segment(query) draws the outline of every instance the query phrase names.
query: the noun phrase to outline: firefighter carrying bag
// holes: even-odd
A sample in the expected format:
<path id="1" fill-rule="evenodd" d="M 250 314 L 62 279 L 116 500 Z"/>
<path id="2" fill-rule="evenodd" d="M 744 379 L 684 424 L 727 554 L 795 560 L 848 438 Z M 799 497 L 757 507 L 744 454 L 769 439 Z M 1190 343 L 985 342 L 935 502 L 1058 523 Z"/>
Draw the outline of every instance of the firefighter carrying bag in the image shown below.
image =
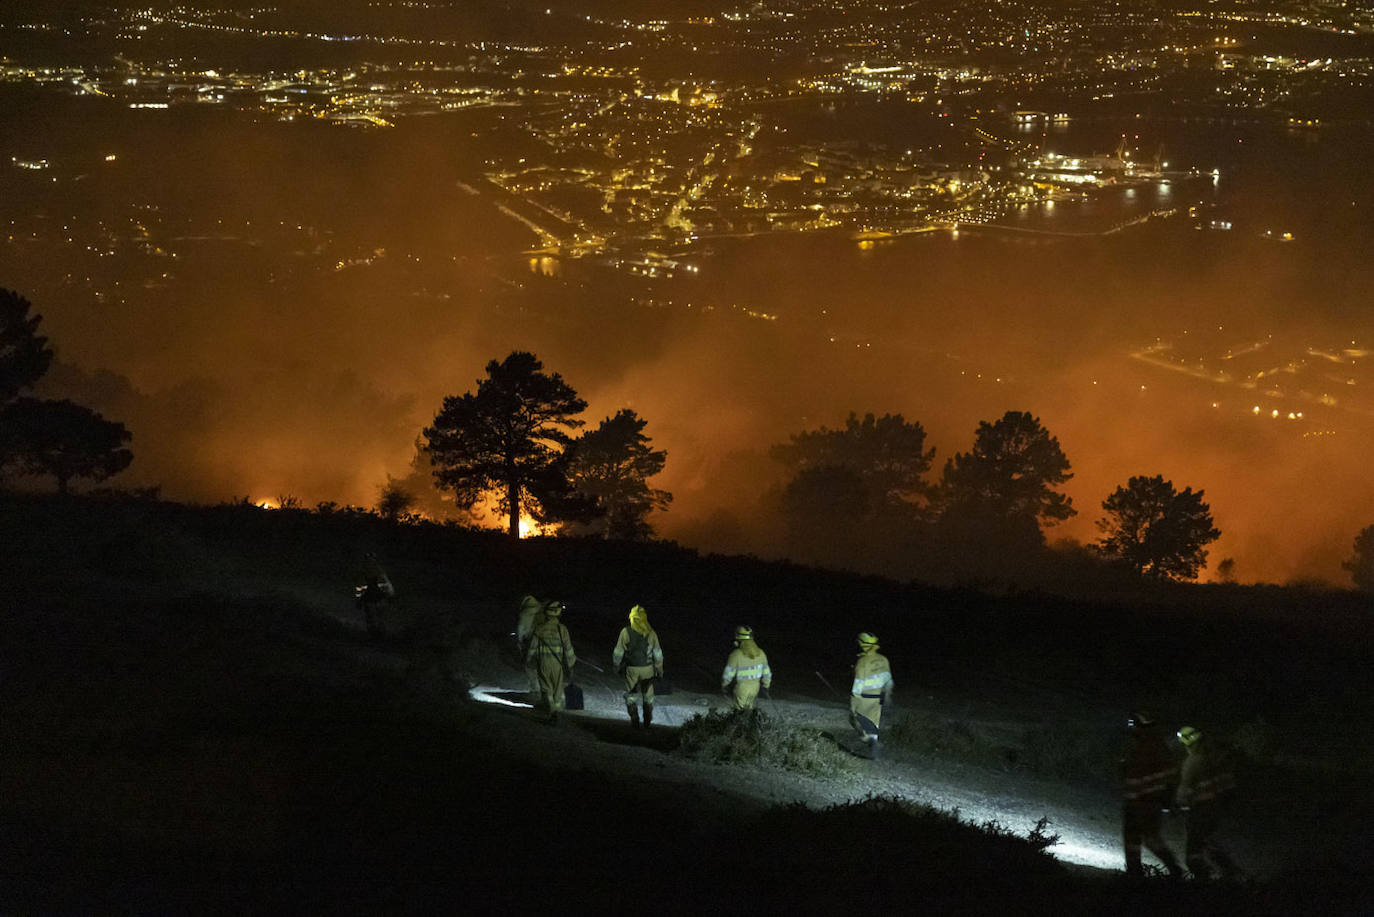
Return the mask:
<path id="1" fill-rule="evenodd" d="M 585 708 L 584 693 L 582 687 L 576 684 L 569 683 L 564 686 L 565 700 L 565 708 L 570 711 L 575 710 L 582 710 Z"/>

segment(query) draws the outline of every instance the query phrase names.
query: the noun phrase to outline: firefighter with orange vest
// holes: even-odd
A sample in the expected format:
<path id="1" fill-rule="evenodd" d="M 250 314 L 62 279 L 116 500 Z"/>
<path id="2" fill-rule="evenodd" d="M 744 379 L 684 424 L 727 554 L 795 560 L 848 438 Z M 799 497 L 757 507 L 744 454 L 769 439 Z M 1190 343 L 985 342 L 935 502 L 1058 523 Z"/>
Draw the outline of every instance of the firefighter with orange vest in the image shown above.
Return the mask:
<path id="1" fill-rule="evenodd" d="M 879 652 L 878 638 L 869 632 L 862 632 L 857 637 L 859 650 L 855 665 L 851 691 L 850 722 L 866 744 L 868 756 L 875 760 L 880 756 L 879 731 L 883 707 L 890 705 L 894 684 L 888 659 Z"/>
<path id="2" fill-rule="evenodd" d="M 1127 749 L 1121 764 L 1123 798 L 1122 819 L 1123 845 L 1127 875 L 1143 876 L 1142 845 L 1162 862 L 1172 878 L 1182 878 L 1183 870 L 1175 856 L 1163 841 L 1161 833 L 1163 811 L 1177 773 L 1174 761 L 1159 726 L 1150 713 L 1136 713 L 1128 721 Z"/>
<path id="3" fill-rule="evenodd" d="M 663 651 L 657 634 L 648 622 L 647 609 L 637 604 L 630 609 L 628 625 L 622 628 L 612 655 L 612 667 L 624 675 L 626 687 L 624 698 L 628 715 L 634 727 L 640 727 L 639 706 L 642 698 L 643 724 L 646 728 L 652 724 L 654 701 L 654 680 L 664 675 Z"/>
<path id="4" fill-rule="evenodd" d="M 1175 797 L 1175 808 L 1184 813 L 1186 830 L 1185 863 L 1196 880 L 1212 879 L 1212 865 L 1223 878 L 1233 877 L 1237 872 L 1236 864 L 1227 853 L 1216 844 L 1215 837 L 1227 796 L 1235 785 L 1235 779 L 1222 754 L 1205 740 L 1202 731 L 1186 725 L 1176 733 L 1187 752 Z"/>
<path id="5" fill-rule="evenodd" d="M 722 675 L 721 691 L 733 700 L 735 709 L 752 709 L 760 689 L 768 690 L 771 685 L 772 674 L 766 654 L 755 642 L 752 627 L 740 625 L 736 628 L 734 648 L 727 659 Z"/>
<path id="6" fill-rule="evenodd" d="M 526 662 L 536 670 L 542 704 L 547 708 L 549 723 L 556 723 L 560 712 L 565 709 L 564 685 L 576 663 L 576 656 L 568 630 L 561 622 L 563 607 L 561 602 L 555 600 L 547 602 L 543 610 L 544 619 L 532 631 L 526 654 Z"/>

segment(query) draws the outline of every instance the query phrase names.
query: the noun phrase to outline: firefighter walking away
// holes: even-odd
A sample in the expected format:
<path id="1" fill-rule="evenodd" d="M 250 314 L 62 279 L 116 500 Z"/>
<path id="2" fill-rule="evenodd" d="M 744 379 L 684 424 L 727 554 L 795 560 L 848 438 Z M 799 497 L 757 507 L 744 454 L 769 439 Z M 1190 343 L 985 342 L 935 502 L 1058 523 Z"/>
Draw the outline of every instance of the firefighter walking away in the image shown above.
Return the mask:
<path id="1" fill-rule="evenodd" d="M 374 637 L 380 636 L 383 632 L 380 614 L 380 608 L 395 597 L 395 589 L 386 573 L 381 566 L 375 553 L 370 551 L 365 554 L 355 577 L 355 600 L 364 617 L 368 634 Z"/>
<path id="2" fill-rule="evenodd" d="M 753 709 L 760 690 L 767 692 L 771 685 L 772 674 L 766 655 L 755 641 L 752 628 L 742 625 L 736 628 L 734 648 L 727 659 L 722 675 L 721 691 L 733 701 L 735 710 Z"/>
<path id="3" fill-rule="evenodd" d="M 859 650 L 854 669 L 854 678 L 851 691 L 850 722 L 866 745 L 868 757 L 875 760 L 880 757 L 879 732 L 883 707 L 891 705 L 894 684 L 888 659 L 879 652 L 878 638 L 871 633 L 863 632 L 856 636 Z"/>
<path id="4" fill-rule="evenodd" d="M 563 609 L 562 603 L 555 600 L 547 603 L 544 608 L 544 620 L 533 628 L 525 661 L 536 670 L 541 704 L 547 710 L 549 723 L 556 723 L 565 706 L 564 687 L 576 663 L 576 656 L 568 630 L 561 620 Z"/>
<path id="5" fill-rule="evenodd" d="M 1227 852 L 1218 845 L 1215 838 L 1231 791 L 1235 786 L 1235 779 L 1222 750 L 1212 747 L 1201 731 L 1186 725 L 1176 733 L 1187 752 L 1175 797 L 1175 807 L 1184 813 L 1186 830 L 1185 862 L 1194 879 L 1204 881 L 1215 877 L 1213 873 L 1224 879 L 1234 878 L 1239 874 L 1236 865 Z"/>
<path id="6" fill-rule="evenodd" d="M 649 624 L 646 608 L 637 604 L 629 611 L 629 623 L 621 631 L 612 655 L 612 667 L 623 674 L 625 681 L 624 701 L 631 722 L 636 728 L 641 725 L 639 709 L 642 700 L 643 715 L 642 724 L 646 728 L 652 724 L 654 704 L 654 681 L 664 674 L 664 658 L 658 635 Z"/>
<path id="7" fill-rule="evenodd" d="M 1161 838 L 1162 816 L 1176 772 L 1173 758 L 1157 723 L 1150 713 L 1137 713 L 1128 719 L 1127 749 L 1121 764 L 1123 802 L 1122 807 L 1123 848 L 1127 875 L 1143 877 L 1142 846 L 1162 862 L 1171 878 L 1182 878 L 1183 870 L 1175 856 Z"/>

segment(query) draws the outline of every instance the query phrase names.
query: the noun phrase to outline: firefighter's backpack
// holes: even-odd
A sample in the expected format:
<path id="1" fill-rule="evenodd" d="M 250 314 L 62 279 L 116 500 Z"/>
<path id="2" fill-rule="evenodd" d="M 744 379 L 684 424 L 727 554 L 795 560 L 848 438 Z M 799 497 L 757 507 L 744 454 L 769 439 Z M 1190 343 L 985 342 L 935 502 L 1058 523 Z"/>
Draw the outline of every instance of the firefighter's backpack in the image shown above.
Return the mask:
<path id="1" fill-rule="evenodd" d="M 584 692 L 581 686 L 573 683 L 569 683 L 564 686 L 565 698 L 565 708 L 568 710 L 583 710 L 585 707 Z"/>

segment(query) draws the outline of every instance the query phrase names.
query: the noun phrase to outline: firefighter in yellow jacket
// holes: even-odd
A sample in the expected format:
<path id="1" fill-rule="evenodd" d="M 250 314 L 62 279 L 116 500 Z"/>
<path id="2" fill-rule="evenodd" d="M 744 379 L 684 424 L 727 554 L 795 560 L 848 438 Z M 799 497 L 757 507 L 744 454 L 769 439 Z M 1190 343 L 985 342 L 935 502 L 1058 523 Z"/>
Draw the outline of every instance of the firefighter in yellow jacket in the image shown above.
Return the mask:
<path id="1" fill-rule="evenodd" d="M 859 651 L 854 670 L 854 677 L 851 693 L 850 721 L 867 746 L 869 758 L 876 759 L 880 756 L 879 731 L 883 706 L 890 704 L 894 684 L 888 659 L 878 651 L 879 646 L 877 637 L 864 631 L 857 636 Z"/>
<path id="2" fill-rule="evenodd" d="M 754 640 L 752 628 L 740 625 L 735 632 L 735 647 L 727 659 L 722 675 L 722 691 L 733 699 L 735 709 L 753 709 L 760 688 L 766 690 L 770 687 L 772 675 L 766 655 Z"/>
<path id="3" fill-rule="evenodd" d="M 565 707 L 564 685 L 576 662 L 576 656 L 568 630 L 560 621 L 563 608 L 561 602 L 555 600 L 547 603 L 544 609 L 544 620 L 535 627 L 531 635 L 525 660 L 536 668 L 541 699 L 548 711 L 550 723 L 556 722 L 560 711 Z"/>
<path id="4" fill-rule="evenodd" d="M 1185 862 L 1196 880 L 1213 878 L 1212 867 L 1225 879 L 1238 875 L 1237 866 L 1225 850 L 1218 845 L 1215 838 L 1229 794 L 1235 785 L 1235 778 L 1223 755 L 1211 747 L 1201 731 L 1186 725 L 1176 733 L 1188 753 L 1182 765 L 1174 806 L 1185 814 L 1186 835 Z"/>
<path id="5" fill-rule="evenodd" d="M 646 728 L 652 724 L 654 701 L 654 679 L 664 675 L 663 653 L 658 636 L 648 622 L 646 609 L 640 605 L 634 605 L 629 612 L 629 624 L 622 629 L 612 655 L 613 669 L 623 672 L 626 687 L 624 697 L 628 715 L 634 727 L 640 726 L 639 707 L 642 698 L 643 724 Z"/>

